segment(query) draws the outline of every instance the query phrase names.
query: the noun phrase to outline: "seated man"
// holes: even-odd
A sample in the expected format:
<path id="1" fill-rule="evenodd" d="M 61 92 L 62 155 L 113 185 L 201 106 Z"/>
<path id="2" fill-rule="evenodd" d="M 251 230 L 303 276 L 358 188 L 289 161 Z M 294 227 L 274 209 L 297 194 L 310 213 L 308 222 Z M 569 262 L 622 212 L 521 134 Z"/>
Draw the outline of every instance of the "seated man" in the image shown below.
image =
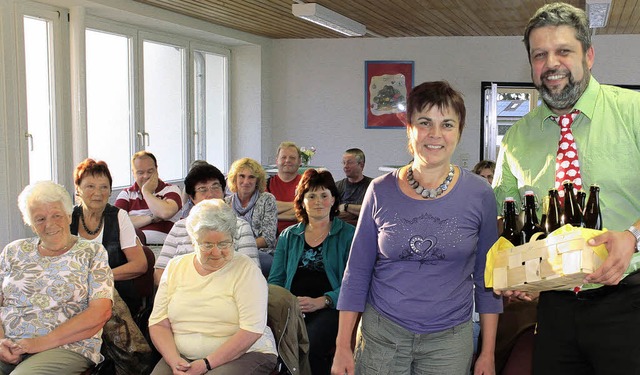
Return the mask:
<path id="1" fill-rule="evenodd" d="M 292 142 L 282 142 L 278 147 L 276 160 L 277 174 L 268 179 L 266 190 L 275 196 L 276 200 L 278 215 L 278 221 L 277 236 L 284 229 L 297 223 L 293 203 L 295 196 L 295 190 L 302 176 L 297 173 L 300 166 L 300 149 Z"/>
<path id="2" fill-rule="evenodd" d="M 365 192 L 373 178 L 362 175 L 365 163 L 365 156 L 362 150 L 355 148 L 346 150 L 343 156 L 343 167 L 346 177 L 336 183 L 340 195 L 339 218 L 355 226 L 358 219 Z"/>
<path id="3" fill-rule="evenodd" d="M 201 201 L 208 199 L 223 199 L 226 186 L 225 177 L 218 168 L 207 163 L 201 163 L 191 168 L 184 181 L 185 191 L 189 198 L 192 207 Z M 154 282 L 157 287 L 169 260 L 177 256 L 194 252 L 192 243 L 186 229 L 185 217 L 176 222 L 166 238 L 160 254 L 156 261 L 154 268 Z M 259 266 L 258 250 L 251 226 L 246 220 L 238 217 L 236 234 L 234 238 L 234 251 L 247 255 Z"/>
<path id="4" fill-rule="evenodd" d="M 132 156 L 132 170 L 135 182 L 132 186 L 121 191 L 116 200 L 115 206 L 127 211 L 135 228 L 138 233 L 142 232 L 145 238 L 141 238 L 144 244 L 162 244 L 166 236 L 180 216 L 180 209 L 182 205 L 181 192 L 179 187 L 168 184 L 159 179 L 156 158 L 152 153 L 145 151 L 139 151 Z"/>

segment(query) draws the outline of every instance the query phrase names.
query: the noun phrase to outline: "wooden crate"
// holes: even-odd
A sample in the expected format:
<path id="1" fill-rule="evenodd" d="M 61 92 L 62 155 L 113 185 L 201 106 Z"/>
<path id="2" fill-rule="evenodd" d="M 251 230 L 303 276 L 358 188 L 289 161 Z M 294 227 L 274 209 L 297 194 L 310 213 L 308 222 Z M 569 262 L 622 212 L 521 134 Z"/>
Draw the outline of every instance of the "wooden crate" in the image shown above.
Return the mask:
<path id="1" fill-rule="evenodd" d="M 570 290 L 582 284 L 584 277 L 597 269 L 604 260 L 594 252 L 594 248 L 588 245 L 581 233 L 581 229 L 578 228 L 571 232 L 532 242 L 519 246 L 498 251 L 495 258 L 493 273 L 493 289 L 498 290 L 543 291 L 548 290 Z"/>

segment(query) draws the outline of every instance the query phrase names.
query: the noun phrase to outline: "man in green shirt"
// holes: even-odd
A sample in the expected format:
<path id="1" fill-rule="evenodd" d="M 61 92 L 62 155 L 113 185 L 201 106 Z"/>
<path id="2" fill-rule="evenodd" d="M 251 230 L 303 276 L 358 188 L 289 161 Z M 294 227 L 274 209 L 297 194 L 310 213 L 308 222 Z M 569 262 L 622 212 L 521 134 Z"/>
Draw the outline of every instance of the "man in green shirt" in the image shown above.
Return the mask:
<path id="1" fill-rule="evenodd" d="M 640 367 L 640 310 L 640 274 L 632 273 L 640 267 L 640 255 L 636 252 L 640 238 L 640 177 L 638 165 L 640 161 L 640 93 L 598 83 L 590 74 L 594 61 L 594 53 L 586 16 L 582 10 L 563 3 L 543 5 L 531 19 L 525 31 L 524 40 L 531 67 L 532 79 L 544 103 L 515 124 L 503 138 L 494 180 L 494 188 L 498 205 L 508 196 L 521 197 L 526 190 L 532 190 L 540 197 L 545 196 L 550 188 L 554 187 L 556 171 L 556 154 L 561 127 L 551 118 L 580 110 L 571 127 L 577 148 L 583 187 L 598 183 L 601 189 L 600 198 L 604 226 L 612 230 L 591 240 L 592 245 L 605 244 L 609 254 L 603 265 L 584 280 L 585 284 L 581 292 L 563 291 L 541 293 L 538 308 L 538 322 L 534 355 L 534 374 L 621 374 L 636 373 Z M 514 295 L 527 300 L 532 297 L 516 291 Z M 603 288 L 588 284 L 604 284 Z"/>

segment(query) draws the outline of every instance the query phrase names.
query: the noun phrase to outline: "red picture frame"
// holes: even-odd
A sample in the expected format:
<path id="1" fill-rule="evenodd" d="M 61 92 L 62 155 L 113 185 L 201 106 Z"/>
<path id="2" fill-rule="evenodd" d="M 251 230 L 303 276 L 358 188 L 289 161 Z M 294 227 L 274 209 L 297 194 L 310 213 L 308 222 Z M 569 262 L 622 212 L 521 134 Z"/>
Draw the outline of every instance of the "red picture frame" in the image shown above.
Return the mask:
<path id="1" fill-rule="evenodd" d="M 406 128 L 406 98 L 413 87 L 414 67 L 414 61 L 365 61 L 365 101 L 364 105 L 365 113 L 365 128 L 370 129 L 401 128 Z"/>

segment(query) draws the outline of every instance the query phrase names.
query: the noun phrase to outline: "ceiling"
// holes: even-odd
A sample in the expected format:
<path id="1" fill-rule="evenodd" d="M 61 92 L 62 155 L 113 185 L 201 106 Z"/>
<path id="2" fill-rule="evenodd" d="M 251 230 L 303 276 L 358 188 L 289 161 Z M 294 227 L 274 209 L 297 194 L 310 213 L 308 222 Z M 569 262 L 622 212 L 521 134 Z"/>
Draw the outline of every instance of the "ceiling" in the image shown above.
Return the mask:
<path id="1" fill-rule="evenodd" d="M 367 37 L 471 36 L 521 36 L 528 20 L 539 7 L 551 1 L 539 0 L 330 0 L 316 0 L 315 2 L 365 25 L 369 33 Z M 345 36 L 293 16 L 291 7 L 294 0 L 133 0 L 203 20 L 222 26 L 265 37 L 278 39 L 341 38 Z M 597 30 L 596 34 L 640 34 L 640 0 L 613 0 L 607 27 Z M 566 2 L 584 9 L 585 0 L 567 0 Z"/>

